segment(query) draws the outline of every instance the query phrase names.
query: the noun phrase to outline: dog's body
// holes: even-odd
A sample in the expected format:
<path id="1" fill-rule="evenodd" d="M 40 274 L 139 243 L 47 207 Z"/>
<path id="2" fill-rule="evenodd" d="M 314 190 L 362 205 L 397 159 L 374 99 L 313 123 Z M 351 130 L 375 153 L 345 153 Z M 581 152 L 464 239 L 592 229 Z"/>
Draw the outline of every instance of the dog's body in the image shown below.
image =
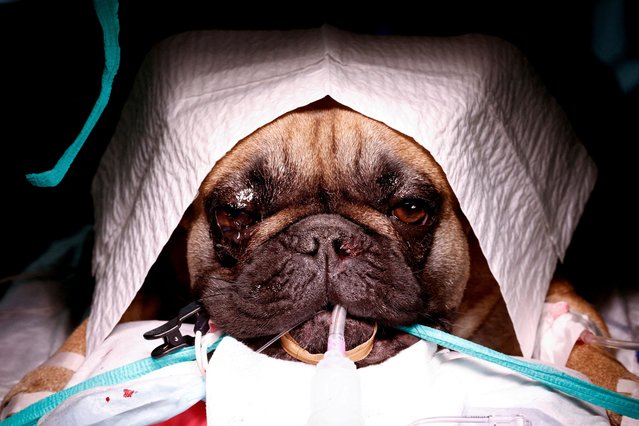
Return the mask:
<path id="1" fill-rule="evenodd" d="M 292 328 L 290 335 L 309 352 L 322 353 L 326 348 L 330 311 L 338 303 L 346 308 L 348 315 L 345 331 L 347 350 L 370 339 L 375 323 L 379 327 L 371 353 L 357 364 L 363 366 L 382 362 L 415 342 L 415 337 L 399 332 L 395 326 L 419 323 L 448 331 L 508 354 L 521 354 L 500 290 L 440 166 L 426 150 L 410 138 L 326 98 L 310 106 L 286 114 L 241 141 L 219 161 L 201 185 L 199 195 L 183 219 L 190 285 L 216 325 L 255 349 L 277 334 Z M 618 377 L 633 377 L 604 349 L 578 344 L 567 365 L 588 375 L 595 383 L 614 390 Z M 550 285 L 549 300 L 563 300 L 591 317 L 605 331 L 606 326 L 595 310 L 574 292 L 569 284 L 558 279 Z M 265 351 L 273 357 L 293 359 L 277 342 Z M 620 418 L 610 413 L 615 423 Z"/>

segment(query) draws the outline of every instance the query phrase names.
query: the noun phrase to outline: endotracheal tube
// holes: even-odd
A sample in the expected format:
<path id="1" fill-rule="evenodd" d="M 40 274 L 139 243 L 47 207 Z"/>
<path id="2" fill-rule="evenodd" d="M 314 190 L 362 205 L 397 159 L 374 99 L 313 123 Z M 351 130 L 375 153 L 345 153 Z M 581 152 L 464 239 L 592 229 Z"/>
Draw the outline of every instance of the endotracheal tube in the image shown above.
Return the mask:
<path id="1" fill-rule="evenodd" d="M 324 357 L 316 366 L 316 372 L 311 385 L 311 412 L 306 426 L 323 426 L 327 425 L 338 426 L 355 426 L 364 425 L 361 406 L 361 396 L 359 379 L 354 362 L 346 356 L 344 333 L 346 314 L 346 309 L 340 305 L 335 305 L 332 314 L 332 321 L 329 331 L 327 347 Z"/>

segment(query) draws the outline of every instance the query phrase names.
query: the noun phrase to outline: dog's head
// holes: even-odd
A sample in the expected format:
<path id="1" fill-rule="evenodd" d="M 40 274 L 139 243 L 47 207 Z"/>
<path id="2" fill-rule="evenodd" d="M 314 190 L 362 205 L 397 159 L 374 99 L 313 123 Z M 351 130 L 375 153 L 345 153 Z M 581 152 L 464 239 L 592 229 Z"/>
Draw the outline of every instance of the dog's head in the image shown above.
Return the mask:
<path id="1" fill-rule="evenodd" d="M 419 323 L 447 330 L 460 302 L 469 276 L 469 254 L 465 227 L 459 207 L 445 175 L 431 155 L 411 138 L 328 99 L 291 112 L 262 127 L 236 145 L 208 174 L 193 205 L 187 246 L 190 283 L 217 326 L 253 347 L 297 324 L 290 334 L 311 353 L 325 351 L 331 308 L 338 303 L 347 309 L 346 347 L 356 346 L 369 338 L 375 322 L 379 329 L 372 353 L 361 364 L 380 362 L 415 341 L 393 327 Z M 286 356 L 279 347 L 269 348 L 269 355 Z"/>

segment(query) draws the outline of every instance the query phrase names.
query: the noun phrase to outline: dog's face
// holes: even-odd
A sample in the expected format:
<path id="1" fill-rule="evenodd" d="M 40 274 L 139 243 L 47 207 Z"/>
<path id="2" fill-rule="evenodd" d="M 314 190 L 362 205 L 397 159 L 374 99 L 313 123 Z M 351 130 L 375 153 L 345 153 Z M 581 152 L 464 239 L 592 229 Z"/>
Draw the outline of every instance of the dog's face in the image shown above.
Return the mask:
<path id="1" fill-rule="evenodd" d="M 413 140 L 376 121 L 329 101 L 288 113 L 251 134 L 219 161 L 204 181 L 193 207 L 188 243 L 188 262 L 191 285 L 218 327 L 254 347 L 299 323 L 290 333 L 308 352 L 325 352 L 331 308 L 338 303 L 347 309 L 346 340 L 348 349 L 368 339 L 376 322 L 379 329 L 372 352 L 360 365 L 380 362 L 414 342 L 414 338 L 398 332 L 393 326 L 419 323 L 447 330 L 463 294 L 469 274 L 469 257 L 466 233 L 456 200 L 443 172 L 431 155 Z M 273 356 L 286 356 L 277 344 L 266 352 Z"/>

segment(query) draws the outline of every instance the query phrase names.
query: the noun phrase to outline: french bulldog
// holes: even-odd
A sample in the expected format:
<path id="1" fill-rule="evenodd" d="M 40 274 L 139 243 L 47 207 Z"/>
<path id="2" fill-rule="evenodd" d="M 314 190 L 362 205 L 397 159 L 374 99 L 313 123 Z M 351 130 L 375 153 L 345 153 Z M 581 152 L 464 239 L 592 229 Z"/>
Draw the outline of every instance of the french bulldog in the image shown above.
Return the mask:
<path id="1" fill-rule="evenodd" d="M 342 105 L 328 97 L 283 115 L 242 140 L 216 163 L 201 185 L 197 198 L 186 213 L 180 227 L 186 253 L 185 278 L 217 326 L 256 350 L 273 337 L 286 331 L 289 340 L 309 354 L 322 354 L 326 349 L 332 307 L 339 304 L 347 309 L 345 336 L 347 350 L 372 342 L 364 356 L 356 361 L 359 367 L 380 363 L 416 342 L 416 338 L 398 330 L 397 326 L 421 324 L 437 328 L 511 355 L 522 354 L 498 285 L 441 167 L 428 151 L 411 138 Z M 587 375 L 595 384 L 614 390 L 618 377 L 634 377 L 605 349 L 591 345 L 577 343 L 567 365 Z M 607 327 L 593 306 L 577 295 L 570 283 L 557 278 L 551 283 L 547 301 L 567 301 L 572 307 L 591 317 L 604 332 Z M 281 359 L 294 359 L 294 353 L 278 341 L 263 352 Z M 619 423 L 620 416 L 609 412 L 612 423 Z"/>

